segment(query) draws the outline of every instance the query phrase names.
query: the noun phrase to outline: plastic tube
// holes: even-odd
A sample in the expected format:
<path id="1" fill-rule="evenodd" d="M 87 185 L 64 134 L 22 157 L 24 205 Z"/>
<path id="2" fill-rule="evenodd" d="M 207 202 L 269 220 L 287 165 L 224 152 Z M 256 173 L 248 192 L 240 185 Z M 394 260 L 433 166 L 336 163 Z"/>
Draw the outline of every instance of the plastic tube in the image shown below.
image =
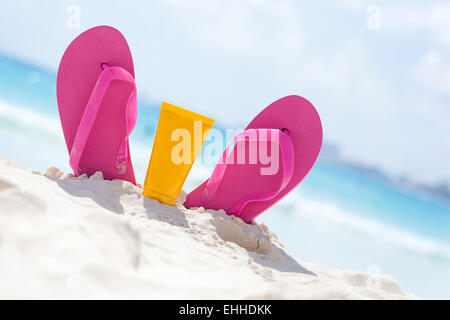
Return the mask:
<path id="1" fill-rule="evenodd" d="M 166 102 L 162 102 L 160 114 L 154 144 L 145 180 L 143 194 L 147 197 L 155 199 L 164 204 L 173 205 L 185 181 L 194 161 L 214 123 L 214 119 L 209 118 L 182 108 L 176 106 Z"/>

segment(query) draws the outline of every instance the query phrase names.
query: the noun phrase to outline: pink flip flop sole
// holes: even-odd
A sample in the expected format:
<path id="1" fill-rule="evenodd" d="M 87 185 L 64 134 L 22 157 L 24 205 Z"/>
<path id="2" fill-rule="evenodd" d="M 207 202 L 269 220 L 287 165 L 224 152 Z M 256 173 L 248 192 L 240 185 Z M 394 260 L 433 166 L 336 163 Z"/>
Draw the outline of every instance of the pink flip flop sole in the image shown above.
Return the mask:
<path id="1" fill-rule="evenodd" d="M 205 182 L 188 194 L 185 204 L 186 208 L 197 207 L 203 207 L 207 209 L 223 209 L 229 214 L 237 215 L 247 223 L 281 199 L 302 181 L 312 168 L 319 154 L 322 143 L 322 127 L 319 115 L 312 104 L 304 98 L 297 96 L 288 96 L 276 101 L 260 112 L 248 125 L 245 132 L 250 133 L 256 132 L 256 140 L 260 139 L 261 133 L 280 132 L 280 138 L 277 146 L 280 157 L 279 168 L 275 174 L 267 175 L 261 175 L 261 168 L 269 166 L 259 159 L 256 163 L 249 160 L 251 140 L 233 142 L 237 143 L 233 150 L 238 150 L 241 143 L 246 153 L 246 164 L 237 163 L 236 153 L 233 157 L 236 162 L 223 165 L 217 165 L 210 179 Z M 273 146 L 274 142 L 268 139 L 267 149 Z M 289 141 L 282 146 L 281 140 Z"/>
<path id="2" fill-rule="evenodd" d="M 86 174 L 90 175 L 98 171 L 102 171 L 105 179 L 120 179 L 136 183 L 130 156 L 128 137 L 134 127 L 137 115 L 136 91 L 132 56 L 126 40 L 118 30 L 107 26 L 99 26 L 86 31 L 73 40 L 64 53 L 58 70 L 57 81 L 57 98 L 59 113 L 66 143 L 70 157 L 70 163 L 76 175 Z"/>

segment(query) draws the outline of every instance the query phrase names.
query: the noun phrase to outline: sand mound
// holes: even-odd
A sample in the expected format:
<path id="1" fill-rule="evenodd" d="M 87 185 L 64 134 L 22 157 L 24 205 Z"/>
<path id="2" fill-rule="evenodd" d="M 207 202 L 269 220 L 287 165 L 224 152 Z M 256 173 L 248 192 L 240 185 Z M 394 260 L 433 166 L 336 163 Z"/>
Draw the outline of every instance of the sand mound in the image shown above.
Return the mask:
<path id="1" fill-rule="evenodd" d="M 174 207 L 167 206 L 142 196 L 141 188 L 120 180 L 105 181 L 100 172 L 91 177 L 74 178 L 51 166 L 44 174 L 18 166 L 5 158 L 0 158 L 0 262 L 0 298 L 208 298 L 228 299 L 233 298 L 311 298 L 315 299 L 366 298 L 415 298 L 403 291 L 391 277 L 347 271 L 332 270 L 318 265 L 300 262 L 288 254 L 276 237 L 264 224 L 246 224 L 238 218 L 226 215 L 223 211 L 205 210 L 201 207 L 191 211 L 182 206 L 186 193 L 180 194 Z"/>

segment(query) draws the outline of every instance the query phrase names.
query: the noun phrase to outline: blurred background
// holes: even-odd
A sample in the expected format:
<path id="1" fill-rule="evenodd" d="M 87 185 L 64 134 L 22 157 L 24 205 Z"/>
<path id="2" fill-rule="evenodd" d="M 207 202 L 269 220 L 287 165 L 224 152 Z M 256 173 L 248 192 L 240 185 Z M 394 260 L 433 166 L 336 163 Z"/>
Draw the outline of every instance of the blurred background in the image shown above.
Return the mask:
<path id="1" fill-rule="evenodd" d="M 0 153 L 22 165 L 43 171 L 52 164 L 69 172 L 68 155 L 58 117 L 55 88 L 58 65 L 66 46 L 83 31 L 96 25 L 110 25 L 120 30 L 128 41 L 134 60 L 139 99 L 139 120 L 132 138 L 131 151 L 138 181 L 143 181 L 151 151 L 161 100 L 167 101 L 214 118 L 218 128 L 243 128 L 264 107 L 281 97 L 292 94 L 300 95 L 311 101 L 319 111 L 324 129 L 324 145 L 316 165 L 300 187 L 256 220 L 268 225 L 296 258 L 337 268 L 393 275 L 404 289 L 423 298 L 450 298 L 450 106 L 450 3 L 446 1 L 335 1 L 242 0 L 76 1 L 17 1 L 3 1 L 0 10 Z M 212 166 L 197 161 L 183 189 L 190 191 L 209 176 Z"/>

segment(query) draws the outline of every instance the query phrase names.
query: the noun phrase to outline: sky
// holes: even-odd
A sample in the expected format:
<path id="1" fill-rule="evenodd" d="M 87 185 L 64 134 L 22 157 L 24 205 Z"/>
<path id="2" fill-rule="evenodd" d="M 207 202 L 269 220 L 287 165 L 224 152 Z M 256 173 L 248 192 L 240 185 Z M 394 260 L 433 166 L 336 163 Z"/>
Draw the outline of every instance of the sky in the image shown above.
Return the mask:
<path id="1" fill-rule="evenodd" d="M 222 127 L 244 127 L 264 107 L 283 96 L 295 94 L 305 97 L 315 105 L 322 119 L 325 141 L 339 146 L 343 158 L 377 168 L 396 176 L 405 176 L 417 182 L 430 183 L 450 182 L 450 140 L 448 136 L 450 121 L 450 1 L 362 1 L 342 0 L 338 1 L 240 0 L 69 1 L 61 0 L 26 1 L 16 0 L 2 3 L 0 11 L 0 51 L 56 72 L 61 57 L 68 44 L 81 32 L 96 25 L 112 25 L 126 36 L 134 58 L 138 94 L 156 106 L 164 100 L 214 118 Z"/>

